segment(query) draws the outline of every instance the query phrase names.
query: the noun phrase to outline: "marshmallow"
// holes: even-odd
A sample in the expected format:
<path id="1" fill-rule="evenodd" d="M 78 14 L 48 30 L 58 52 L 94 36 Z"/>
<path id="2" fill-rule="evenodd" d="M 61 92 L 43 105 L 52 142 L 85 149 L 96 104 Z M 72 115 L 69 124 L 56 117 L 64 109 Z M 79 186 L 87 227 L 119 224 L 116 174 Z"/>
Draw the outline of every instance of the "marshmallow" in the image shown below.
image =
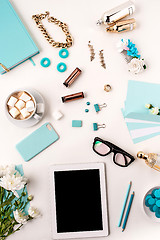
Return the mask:
<path id="1" fill-rule="evenodd" d="M 25 92 L 23 92 L 19 98 L 20 99 L 26 102 L 30 100 L 32 98 Z"/>
<path id="2" fill-rule="evenodd" d="M 14 107 L 10 109 L 9 112 L 13 118 L 16 118 L 20 113 L 18 109 Z"/>
<path id="3" fill-rule="evenodd" d="M 26 117 L 30 116 L 30 114 L 27 110 L 26 108 L 22 108 L 24 109 L 20 110 L 21 114 L 22 114 L 23 118 L 28 118 Z"/>
<path id="4" fill-rule="evenodd" d="M 53 118 L 56 120 L 60 120 L 63 116 L 63 114 L 59 111 L 54 111 L 52 114 Z"/>
<path id="5" fill-rule="evenodd" d="M 14 106 L 18 99 L 15 97 L 11 96 L 7 104 L 8 106 L 13 107 L 14 107 Z"/>
<path id="6" fill-rule="evenodd" d="M 43 113 L 44 111 L 44 104 L 42 103 L 38 103 L 37 106 L 36 113 Z"/>
<path id="7" fill-rule="evenodd" d="M 20 110 L 25 107 L 25 102 L 22 100 L 17 100 L 19 101 L 15 104 L 15 108 L 16 107 Z"/>
<path id="8" fill-rule="evenodd" d="M 27 101 L 26 106 L 26 108 L 28 112 L 32 112 L 35 108 L 34 102 L 31 100 L 29 101 Z"/>

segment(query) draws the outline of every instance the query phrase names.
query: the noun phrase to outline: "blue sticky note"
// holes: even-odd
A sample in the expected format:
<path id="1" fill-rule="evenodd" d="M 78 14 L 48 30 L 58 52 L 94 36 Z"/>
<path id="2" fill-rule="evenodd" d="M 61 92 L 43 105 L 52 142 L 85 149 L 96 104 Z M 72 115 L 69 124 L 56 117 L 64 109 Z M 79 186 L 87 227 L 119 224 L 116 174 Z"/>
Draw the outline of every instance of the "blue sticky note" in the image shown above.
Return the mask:
<path id="1" fill-rule="evenodd" d="M 82 121 L 80 120 L 72 120 L 72 127 L 82 127 Z"/>

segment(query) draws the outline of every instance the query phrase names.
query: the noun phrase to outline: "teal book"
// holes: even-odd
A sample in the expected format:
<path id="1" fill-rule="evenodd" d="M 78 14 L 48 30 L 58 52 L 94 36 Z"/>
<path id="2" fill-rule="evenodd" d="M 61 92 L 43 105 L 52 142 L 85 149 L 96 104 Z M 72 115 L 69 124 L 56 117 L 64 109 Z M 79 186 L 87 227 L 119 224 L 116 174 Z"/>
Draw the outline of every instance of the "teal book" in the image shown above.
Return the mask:
<path id="1" fill-rule="evenodd" d="M 3 64 L 6 68 L 10 70 L 25 61 L 37 54 L 39 53 L 39 50 L 26 29 L 22 22 L 15 11 L 11 4 L 8 0 L 0 0 L 0 64 Z M 2 74 L 6 72 L 4 68 L 0 65 L 0 74 Z"/>

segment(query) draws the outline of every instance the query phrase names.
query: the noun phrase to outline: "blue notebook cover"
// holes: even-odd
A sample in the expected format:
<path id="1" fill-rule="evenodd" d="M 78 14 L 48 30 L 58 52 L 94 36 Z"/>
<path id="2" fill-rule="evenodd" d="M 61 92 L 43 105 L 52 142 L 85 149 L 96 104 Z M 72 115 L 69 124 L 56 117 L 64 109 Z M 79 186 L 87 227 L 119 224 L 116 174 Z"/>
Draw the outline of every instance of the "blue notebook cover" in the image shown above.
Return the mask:
<path id="1" fill-rule="evenodd" d="M 23 24 L 17 14 L 8 0 L 0 0 L 0 63 L 2 64 L 10 70 L 11 69 L 28 59 L 33 56 L 39 53 L 39 51 L 37 47 Z M 0 73 L 2 74 L 6 72 L 0 65 Z"/>

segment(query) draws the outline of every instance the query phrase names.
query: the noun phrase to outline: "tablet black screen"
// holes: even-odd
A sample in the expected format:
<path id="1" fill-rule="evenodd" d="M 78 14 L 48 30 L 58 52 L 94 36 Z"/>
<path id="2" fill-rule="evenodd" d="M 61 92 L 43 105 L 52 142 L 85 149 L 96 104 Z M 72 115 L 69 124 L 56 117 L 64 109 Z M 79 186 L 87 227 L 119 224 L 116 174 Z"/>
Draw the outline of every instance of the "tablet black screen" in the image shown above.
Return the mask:
<path id="1" fill-rule="evenodd" d="M 57 228 L 57 232 L 59 233 L 91 231 L 103 230 L 102 217 L 101 201 L 100 180 L 100 176 L 99 169 L 93 169 L 89 170 L 74 170 L 60 171 L 54 172 L 55 185 L 56 207 Z"/>

